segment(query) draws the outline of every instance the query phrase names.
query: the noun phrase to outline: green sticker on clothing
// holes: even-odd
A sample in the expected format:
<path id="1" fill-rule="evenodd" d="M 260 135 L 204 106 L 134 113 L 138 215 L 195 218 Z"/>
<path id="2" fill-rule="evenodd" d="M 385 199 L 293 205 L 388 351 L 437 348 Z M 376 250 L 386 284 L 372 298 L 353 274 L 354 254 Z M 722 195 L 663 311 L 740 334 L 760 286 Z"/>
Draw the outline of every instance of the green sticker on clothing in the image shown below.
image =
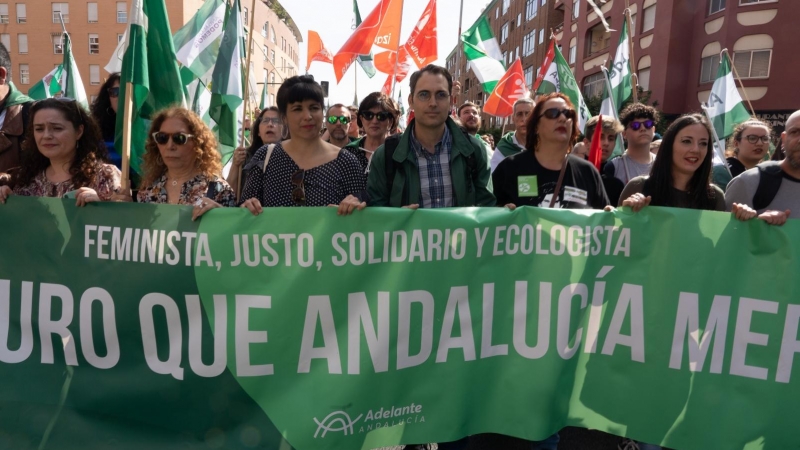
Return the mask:
<path id="1" fill-rule="evenodd" d="M 538 189 L 537 176 L 518 176 L 518 197 L 538 197 Z"/>

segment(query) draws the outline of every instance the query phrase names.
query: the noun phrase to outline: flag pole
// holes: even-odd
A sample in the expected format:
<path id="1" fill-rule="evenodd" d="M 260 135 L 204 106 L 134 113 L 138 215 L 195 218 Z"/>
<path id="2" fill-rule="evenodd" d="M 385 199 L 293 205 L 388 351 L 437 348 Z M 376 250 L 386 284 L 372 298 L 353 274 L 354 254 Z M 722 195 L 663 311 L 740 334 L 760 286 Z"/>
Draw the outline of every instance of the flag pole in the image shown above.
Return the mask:
<path id="1" fill-rule="evenodd" d="M 711 130 L 716 144 L 714 147 L 715 151 L 722 162 L 722 164 L 726 169 L 728 173 L 732 178 L 732 175 L 725 158 L 724 151 L 724 144 L 720 140 L 717 132 L 715 128 L 708 112 L 707 106 L 701 102 L 701 107 L 703 110 L 705 116 L 711 126 L 709 127 Z"/>
<path id="2" fill-rule="evenodd" d="M 403 17 L 404 6 L 405 2 L 401 0 L 402 1 L 401 5 L 400 18 L 398 30 L 397 42 L 395 58 L 395 63 L 394 70 L 392 76 L 392 86 L 391 93 L 389 97 L 393 99 L 394 95 L 397 77 L 397 72 L 399 64 L 399 60 L 400 38 L 400 34 L 402 29 Z"/>
<path id="3" fill-rule="evenodd" d="M 751 116 L 755 118 L 755 112 L 753 107 L 747 95 L 746 90 L 744 86 L 740 77 L 739 76 L 734 64 L 730 57 L 727 48 L 722 50 L 721 54 L 722 56 L 723 52 L 728 59 L 734 75 L 736 79 L 741 87 L 743 95 L 750 109 Z"/>
<path id="4" fill-rule="evenodd" d="M 634 46 L 632 36 L 632 23 L 629 6 L 629 1 L 626 0 L 626 8 L 624 12 L 624 16 L 626 21 L 628 32 L 629 58 L 629 63 L 631 70 L 632 95 L 634 103 L 638 103 L 638 76 L 635 67 Z"/>
<path id="5" fill-rule="evenodd" d="M 248 114 L 250 70 L 250 65 L 253 47 L 253 33 L 255 14 L 255 6 L 256 0 L 251 0 L 250 23 L 248 31 L 248 45 L 246 61 L 245 65 L 246 69 L 245 77 L 243 101 L 243 110 L 241 136 L 240 142 L 244 145 L 246 127 L 244 126 L 245 120 Z M 238 168 L 238 178 L 235 195 L 238 202 L 241 193 L 242 179 L 242 164 Z"/>
<path id="6" fill-rule="evenodd" d="M 456 75 L 457 74 L 460 68 L 461 60 L 461 54 L 463 50 L 463 44 L 461 41 L 462 28 L 463 10 L 463 0 L 460 1 L 459 16 L 458 31 L 456 51 L 456 64 L 454 70 Z M 452 100 L 454 108 L 458 103 L 458 99 L 455 95 Z M 456 76 L 456 80 L 458 81 L 458 77 Z"/>
<path id="7" fill-rule="evenodd" d="M 123 115 L 123 124 L 121 162 L 121 189 L 128 191 L 130 187 L 129 181 L 130 163 L 131 132 L 133 103 L 133 85 L 130 81 L 125 84 L 125 97 Z"/>

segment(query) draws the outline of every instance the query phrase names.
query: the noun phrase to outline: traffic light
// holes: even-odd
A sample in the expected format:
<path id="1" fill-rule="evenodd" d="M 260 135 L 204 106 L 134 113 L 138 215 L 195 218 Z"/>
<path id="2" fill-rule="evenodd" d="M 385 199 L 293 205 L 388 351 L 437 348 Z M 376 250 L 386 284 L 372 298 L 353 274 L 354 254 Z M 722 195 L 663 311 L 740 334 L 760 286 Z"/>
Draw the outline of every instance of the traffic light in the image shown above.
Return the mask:
<path id="1" fill-rule="evenodd" d="M 329 93 L 329 82 L 327 81 L 321 81 L 320 84 L 322 88 L 324 93 L 324 97 L 327 98 Z"/>

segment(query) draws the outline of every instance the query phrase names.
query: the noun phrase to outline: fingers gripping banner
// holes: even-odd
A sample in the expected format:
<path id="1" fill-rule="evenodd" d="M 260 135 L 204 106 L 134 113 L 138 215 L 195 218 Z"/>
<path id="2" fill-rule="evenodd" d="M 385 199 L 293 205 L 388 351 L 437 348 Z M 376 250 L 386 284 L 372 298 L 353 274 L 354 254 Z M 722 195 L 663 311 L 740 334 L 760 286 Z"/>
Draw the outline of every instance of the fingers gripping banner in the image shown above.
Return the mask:
<path id="1" fill-rule="evenodd" d="M 82 209 L 67 200 L 12 197 L 0 210 L 0 374 L 0 448 L 89 448 L 364 449 L 403 443 L 442 442 L 489 431 L 538 441 L 567 425 L 592 428 L 674 448 L 797 448 L 796 400 L 800 395 L 794 361 L 799 350 L 798 259 L 800 228 L 794 220 L 782 227 L 732 220 L 728 214 L 652 207 L 640 212 L 590 213 L 521 208 L 513 212 L 499 208 L 420 211 L 371 209 L 341 218 L 334 209 L 306 208 L 271 209 L 256 218 L 244 209 L 217 209 L 193 223 L 189 207 L 94 203 Z"/>

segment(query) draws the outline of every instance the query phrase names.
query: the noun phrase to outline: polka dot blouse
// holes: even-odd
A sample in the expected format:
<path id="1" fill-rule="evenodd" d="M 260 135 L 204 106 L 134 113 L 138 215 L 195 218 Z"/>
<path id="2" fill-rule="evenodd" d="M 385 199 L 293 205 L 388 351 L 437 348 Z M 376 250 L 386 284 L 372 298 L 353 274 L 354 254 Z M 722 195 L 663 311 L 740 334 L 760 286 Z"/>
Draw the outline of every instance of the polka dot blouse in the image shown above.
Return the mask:
<path id="1" fill-rule="evenodd" d="M 263 207 L 320 206 L 327 206 L 331 204 L 339 204 L 346 196 L 351 194 L 361 199 L 365 198 L 366 176 L 359 162 L 354 155 L 346 151 L 340 151 L 337 157 L 332 161 L 305 171 L 303 178 L 303 186 L 306 200 L 304 206 L 293 201 L 292 193 L 296 186 L 292 184 L 292 176 L 301 169 L 279 144 L 275 145 L 264 174 L 263 170 L 268 145 L 261 147 L 252 158 L 250 171 L 239 202 L 252 198 L 257 198 Z"/>

